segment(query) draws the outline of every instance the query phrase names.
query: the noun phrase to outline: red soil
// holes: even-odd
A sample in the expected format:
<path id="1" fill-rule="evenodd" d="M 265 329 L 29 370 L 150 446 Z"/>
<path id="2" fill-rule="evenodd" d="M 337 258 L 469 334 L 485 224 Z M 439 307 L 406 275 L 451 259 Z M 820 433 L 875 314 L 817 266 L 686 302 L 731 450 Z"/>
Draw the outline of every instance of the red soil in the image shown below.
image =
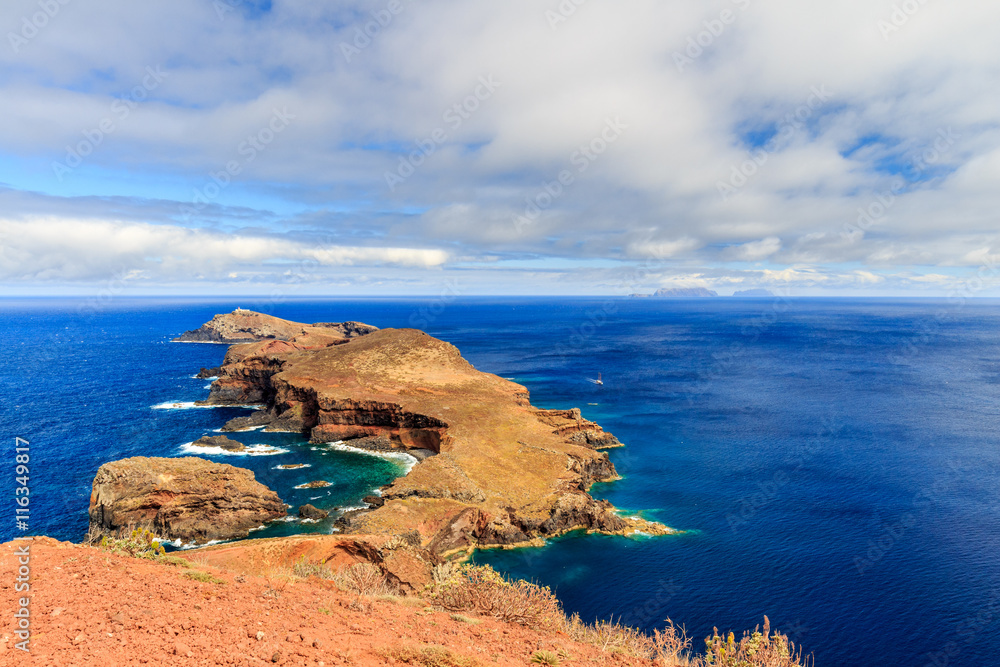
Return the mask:
<path id="1" fill-rule="evenodd" d="M 95 548 L 42 538 L 0 544 L 0 665 L 117 666 L 155 664 L 186 665 L 404 665 L 393 656 L 406 656 L 406 650 L 434 646 L 446 647 L 458 658 L 474 659 L 478 665 L 529 665 L 534 651 L 564 649 L 569 655 L 562 665 L 605 664 L 649 664 L 603 653 L 595 647 L 572 642 L 565 635 L 543 633 L 489 619 L 473 624 L 453 620 L 447 612 L 427 611 L 412 599 L 391 601 L 370 599 L 340 592 L 331 583 L 314 578 L 289 583 L 283 579 L 243 575 L 195 562 L 194 567 L 221 579 L 225 583 L 200 583 L 184 576 L 185 568 L 110 554 Z M 18 565 L 14 550 L 30 543 L 31 627 L 30 654 L 15 648 L 15 611 L 19 594 L 14 589 Z"/>

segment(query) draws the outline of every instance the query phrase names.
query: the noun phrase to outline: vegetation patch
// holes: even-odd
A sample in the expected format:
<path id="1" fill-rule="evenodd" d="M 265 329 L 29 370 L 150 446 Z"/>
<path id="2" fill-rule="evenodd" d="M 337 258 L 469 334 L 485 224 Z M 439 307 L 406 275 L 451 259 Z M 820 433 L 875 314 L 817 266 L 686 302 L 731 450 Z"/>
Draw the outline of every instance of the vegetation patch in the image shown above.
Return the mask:
<path id="1" fill-rule="evenodd" d="M 397 661 L 401 663 L 423 667 L 477 667 L 481 664 L 477 660 L 459 655 L 447 648 L 438 646 L 415 647 L 411 646 L 403 646 L 380 650 L 380 655 L 384 658 Z"/>
<path id="2" fill-rule="evenodd" d="M 183 576 L 195 581 L 206 583 L 225 584 L 226 582 L 222 579 L 216 577 L 207 572 L 198 570 L 184 571 Z"/>
<path id="3" fill-rule="evenodd" d="M 458 612 L 466 611 L 549 632 L 563 632 L 575 641 L 595 646 L 608 653 L 655 661 L 665 667 L 806 667 L 812 664 L 811 657 L 805 657 L 784 634 L 770 631 L 769 620 L 765 616 L 764 627 L 746 633 L 738 642 L 732 632 L 723 637 L 716 631 L 706 641 L 705 656 L 691 655 L 691 639 L 668 619 L 666 628 L 651 635 L 612 620 L 586 624 L 576 615 L 567 618 L 559 602 L 549 588 L 521 580 L 511 580 L 487 566 L 447 565 L 435 569 L 435 582 L 426 598 L 437 606 L 451 612 L 453 620 L 459 620 Z M 563 652 L 538 651 L 530 657 L 534 664 L 557 665 L 568 658 Z"/>

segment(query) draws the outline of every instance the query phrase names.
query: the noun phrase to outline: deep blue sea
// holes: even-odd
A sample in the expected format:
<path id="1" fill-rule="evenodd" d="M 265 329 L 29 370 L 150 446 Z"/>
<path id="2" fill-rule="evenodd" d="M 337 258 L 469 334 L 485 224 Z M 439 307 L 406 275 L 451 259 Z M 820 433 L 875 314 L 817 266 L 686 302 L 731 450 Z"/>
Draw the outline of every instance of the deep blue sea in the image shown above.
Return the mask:
<path id="1" fill-rule="evenodd" d="M 477 368 L 522 382 L 539 408 L 578 407 L 628 445 L 609 454 L 625 479 L 593 488 L 594 494 L 688 532 L 678 536 L 633 539 L 570 534 L 540 549 L 481 552 L 476 560 L 554 588 L 568 610 L 590 620 L 612 616 L 647 629 L 662 627 L 667 617 L 686 627 L 698 647 L 713 627 L 740 632 L 761 623 L 764 615 L 813 653 L 819 666 L 997 665 L 1000 643 L 1000 305 L 995 301 L 736 299 L 679 300 L 472 298 L 260 302 L 244 297 L 233 300 L 117 299 L 98 303 L 56 299 L 0 300 L 0 411 L 7 462 L 2 484 L 10 507 L 0 515 L 0 542 L 17 535 L 13 500 L 15 436 L 31 442 L 30 532 L 79 542 L 86 530 L 90 482 L 101 463 L 126 456 L 184 456 L 184 446 L 246 409 L 169 407 L 205 398 L 207 381 L 191 378 L 201 366 L 217 366 L 226 346 L 170 343 L 168 339 L 238 305 L 302 322 L 359 320 L 383 327 L 416 326 L 456 345 Z M 288 503 L 343 509 L 406 469 L 401 461 L 310 446 L 298 437 L 254 431 L 235 435 L 261 455 L 210 457 L 250 469 Z M 285 522 L 254 536 L 329 529 L 329 524 Z M 294 489 L 317 478 L 333 483 L 326 489 Z M 280 470 L 287 463 L 306 463 L 308 468 Z M 602 372 L 603 387 L 589 381 Z"/>

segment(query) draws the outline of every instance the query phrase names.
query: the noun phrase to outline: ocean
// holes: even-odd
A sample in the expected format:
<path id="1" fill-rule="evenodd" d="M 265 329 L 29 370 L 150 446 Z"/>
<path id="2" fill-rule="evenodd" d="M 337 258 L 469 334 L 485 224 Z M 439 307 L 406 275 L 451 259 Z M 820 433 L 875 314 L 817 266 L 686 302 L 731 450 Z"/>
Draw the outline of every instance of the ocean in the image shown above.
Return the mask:
<path id="1" fill-rule="evenodd" d="M 171 343 L 169 339 L 239 305 L 303 322 L 357 320 L 381 327 L 414 326 L 456 345 L 475 367 L 525 384 L 538 408 L 579 408 L 627 445 L 609 453 L 624 479 L 594 487 L 593 494 L 686 532 L 672 537 L 628 538 L 568 534 L 542 548 L 479 552 L 476 561 L 553 588 L 567 609 L 587 620 L 612 617 L 651 631 L 670 619 L 686 628 L 698 649 L 713 627 L 739 632 L 769 620 L 826 665 L 1000 665 L 1000 337 L 1000 303 L 992 300 L 790 299 L 445 298 L 288 301 L 229 299 L 5 299 L 0 302 L 0 416 L 9 446 L 3 484 L 10 507 L 0 522 L 0 542 L 21 534 L 41 534 L 78 542 L 85 535 L 91 481 L 101 463 L 130 456 L 181 456 L 192 452 L 190 443 L 248 409 L 191 407 L 207 395 L 207 381 L 191 377 L 201 368 L 219 365 L 225 345 Z M 299 436 L 255 431 L 235 434 L 254 455 L 207 455 L 211 459 L 249 468 L 293 507 L 308 502 L 325 509 L 347 508 L 407 469 L 408 457 L 381 457 L 309 445 Z M 16 529 L 14 516 L 14 438 L 30 441 L 31 505 L 27 532 Z M 254 537 L 329 530 L 330 523 L 289 521 L 269 526 Z M 294 488 L 316 479 L 332 483 L 323 489 Z"/>

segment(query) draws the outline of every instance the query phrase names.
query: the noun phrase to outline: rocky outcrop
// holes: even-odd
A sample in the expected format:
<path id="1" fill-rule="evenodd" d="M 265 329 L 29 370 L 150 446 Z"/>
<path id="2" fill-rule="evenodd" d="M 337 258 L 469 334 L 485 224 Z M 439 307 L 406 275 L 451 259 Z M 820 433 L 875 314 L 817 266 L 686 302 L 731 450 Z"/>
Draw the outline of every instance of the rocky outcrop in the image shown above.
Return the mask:
<path id="1" fill-rule="evenodd" d="M 247 416 L 237 417 L 226 422 L 221 430 L 224 432 L 238 432 L 270 424 L 273 420 L 273 416 L 265 410 L 258 410 Z"/>
<path id="2" fill-rule="evenodd" d="M 103 464 L 94 478 L 89 512 L 91 529 L 110 534 L 132 525 L 148 527 L 161 538 L 189 543 L 201 543 L 247 537 L 250 531 L 273 519 L 287 515 L 285 505 L 275 493 L 257 481 L 251 471 L 198 458 L 158 458 L 136 457 Z"/>
<path id="3" fill-rule="evenodd" d="M 308 489 L 325 488 L 331 486 L 330 482 L 323 480 L 315 480 L 298 486 L 297 488 Z"/>
<path id="4" fill-rule="evenodd" d="M 310 504 L 306 504 L 299 507 L 298 516 L 301 518 L 316 520 L 320 520 L 328 517 L 329 513 L 323 510 L 321 510 Z"/>
<path id="5" fill-rule="evenodd" d="M 647 522 L 624 521 L 608 503 L 595 500 L 587 491 L 594 482 L 619 478 L 606 453 L 595 450 L 622 445 L 615 437 L 582 416 L 579 410 L 539 410 L 531 406 L 525 387 L 471 367 L 454 346 L 412 329 L 385 329 L 320 348 L 304 349 L 291 342 L 266 342 L 231 346 L 206 404 L 264 403 L 266 417 L 251 416 L 273 428 L 299 431 L 315 443 L 341 441 L 367 449 L 411 451 L 421 459 L 408 474 L 382 489 L 382 504 L 368 510 L 347 513 L 338 523 L 352 533 L 391 534 L 414 533 L 435 553 L 476 546 L 520 543 L 574 529 L 627 533 L 637 531 L 662 532 L 670 529 Z M 249 422 L 228 423 L 226 428 L 247 427 Z"/>
<path id="6" fill-rule="evenodd" d="M 231 313 L 217 315 L 209 322 L 194 330 L 187 331 L 172 341 L 177 342 L 240 343 L 269 340 L 290 341 L 310 336 L 317 339 L 345 340 L 376 331 L 377 327 L 357 322 L 303 324 L 277 318 L 269 315 L 238 308 Z"/>
<path id="7" fill-rule="evenodd" d="M 599 425 L 582 417 L 581 411 L 576 407 L 569 410 L 537 410 L 535 414 L 543 422 L 553 427 L 553 433 L 565 437 L 571 442 L 589 447 L 593 449 L 606 449 L 624 446 L 614 435 L 604 431 Z"/>
<path id="8" fill-rule="evenodd" d="M 236 452 L 241 452 L 245 450 L 245 445 L 237 441 L 231 439 L 226 436 L 205 436 L 192 443 L 196 446 L 207 447 L 217 447 L 227 451 Z"/>
<path id="9" fill-rule="evenodd" d="M 206 368 L 202 367 L 196 375 L 197 378 L 201 379 L 205 379 L 214 378 L 218 376 L 220 372 L 220 367 Z"/>

